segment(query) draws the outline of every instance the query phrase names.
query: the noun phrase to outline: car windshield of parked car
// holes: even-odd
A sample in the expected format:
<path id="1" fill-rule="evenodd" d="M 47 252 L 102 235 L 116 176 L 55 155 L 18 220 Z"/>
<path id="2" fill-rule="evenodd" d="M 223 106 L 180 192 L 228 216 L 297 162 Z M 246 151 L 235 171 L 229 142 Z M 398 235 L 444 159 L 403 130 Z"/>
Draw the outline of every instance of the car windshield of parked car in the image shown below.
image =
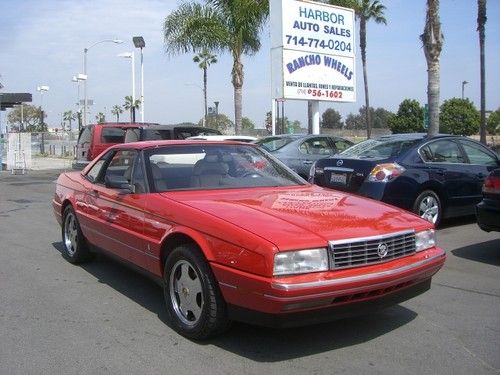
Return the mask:
<path id="1" fill-rule="evenodd" d="M 294 140 L 292 137 L 269 137 L 262 139 L 255 142 L 255 144 L 257 144 L 262 147 L 266 150 L 270 152 L 276 151 L 277 150 L 285 146 L 290 143 Z"/>
<path id="2" fill-rule="evenodd" d="M 152 179 L 152 191 L 160 192 L 178 190 L 213 189 L 267 187 L 298 185 L 306 184 L 306 182 L 273 157 L 257 147 L 251 145 L 219 144 L 201 144 L 179 145 L 149 149 L 146 153 L 146 164 L 150 168 Z"/>
<path id="3" fill-rule="evenodd" d="M 369 139 L 353 146 L 338 154 L 343 157 L 350 157 L 364 159 L 384 159 L 397 156 L 411 147 L 421 141 L 418 139 Z"/>

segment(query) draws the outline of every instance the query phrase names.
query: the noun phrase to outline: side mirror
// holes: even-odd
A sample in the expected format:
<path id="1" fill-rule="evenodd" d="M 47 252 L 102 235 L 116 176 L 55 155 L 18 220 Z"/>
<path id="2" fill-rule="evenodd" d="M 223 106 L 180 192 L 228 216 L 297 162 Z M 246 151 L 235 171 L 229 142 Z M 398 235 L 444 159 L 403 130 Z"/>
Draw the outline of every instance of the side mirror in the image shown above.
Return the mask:
<path id="1" fill-rule="evenodd" d="M 132 193 L 135 191 L 134 190 L 133 186 L 129 184 L 128 180 L 124 177 L 119 175 L 106 175 L 105 178 L 105 186 L 108 188 L 115 189 L 119 189 L 122 194 Z"/>

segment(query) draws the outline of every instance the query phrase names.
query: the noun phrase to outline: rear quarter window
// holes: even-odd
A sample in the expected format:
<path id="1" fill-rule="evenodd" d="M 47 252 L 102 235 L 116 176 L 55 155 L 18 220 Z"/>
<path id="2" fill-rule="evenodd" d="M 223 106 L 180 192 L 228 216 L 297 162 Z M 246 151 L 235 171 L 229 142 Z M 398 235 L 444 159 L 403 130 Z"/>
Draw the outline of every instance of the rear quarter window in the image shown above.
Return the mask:
<path id="1" fill-rule="evenodd" d="M 104 143 L 122 143 L 124 142 L 125 134 L 125 130 L 120 128 L 104 127 L 102 129 L 101 138 L 101 142 Z"/>

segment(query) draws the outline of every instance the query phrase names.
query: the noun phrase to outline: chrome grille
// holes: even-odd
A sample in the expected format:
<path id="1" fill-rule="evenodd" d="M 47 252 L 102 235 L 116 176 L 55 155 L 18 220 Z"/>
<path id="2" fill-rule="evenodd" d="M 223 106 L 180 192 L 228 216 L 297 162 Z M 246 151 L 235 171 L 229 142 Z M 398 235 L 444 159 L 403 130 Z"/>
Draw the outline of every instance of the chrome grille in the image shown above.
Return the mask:
<path id="1" fill-rule="evenodd" d="M 349 268 L 371 264 L 380 263 L 414 254 L 416 250 L 415 239 L 415 231 L 407 231 L 378 236 L 362 238 L 355 238 L 347 240 L 329 241 L 330 257 L 330 269 L 338 269 Z"/>

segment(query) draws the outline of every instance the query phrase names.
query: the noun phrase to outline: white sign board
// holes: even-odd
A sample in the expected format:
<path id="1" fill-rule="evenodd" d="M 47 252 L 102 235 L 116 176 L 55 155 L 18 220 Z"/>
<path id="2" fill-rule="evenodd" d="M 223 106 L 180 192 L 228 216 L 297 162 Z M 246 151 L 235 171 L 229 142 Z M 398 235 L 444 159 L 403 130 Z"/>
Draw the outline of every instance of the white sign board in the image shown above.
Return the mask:
<path id="1" fill-rule="evenodd" d="M 273 98 L 350 102 L 356 102 L 355 47 L 355 15 L 353 10 L 314 2 L 291 0 L 270 0 L 272 79 L 272 94 Z"/>

